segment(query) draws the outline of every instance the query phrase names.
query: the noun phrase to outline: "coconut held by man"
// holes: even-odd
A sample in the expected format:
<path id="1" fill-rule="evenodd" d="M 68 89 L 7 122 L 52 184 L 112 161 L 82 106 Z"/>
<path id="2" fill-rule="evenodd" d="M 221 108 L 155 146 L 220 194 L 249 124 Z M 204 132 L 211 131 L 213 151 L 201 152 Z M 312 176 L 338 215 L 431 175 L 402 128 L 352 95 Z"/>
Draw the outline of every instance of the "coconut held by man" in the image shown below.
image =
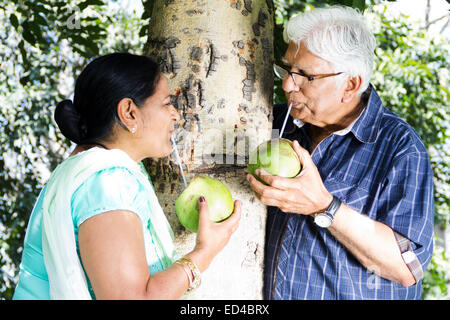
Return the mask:
<path id="1" fill-rule="evenodd" d="M 275 138 L 267 141 L 259 145 L 250 155 L 248 166 L 248 172 L 253 175 L 259 180 L 264 183 L 254 172 L 258 169 L 262 169 L 272 175 L 288 178 L 292 178 L 298 175 L 301 169 L 301 166 L 299 158 L 292 146 L 292 141 L 282 138 Z"/>

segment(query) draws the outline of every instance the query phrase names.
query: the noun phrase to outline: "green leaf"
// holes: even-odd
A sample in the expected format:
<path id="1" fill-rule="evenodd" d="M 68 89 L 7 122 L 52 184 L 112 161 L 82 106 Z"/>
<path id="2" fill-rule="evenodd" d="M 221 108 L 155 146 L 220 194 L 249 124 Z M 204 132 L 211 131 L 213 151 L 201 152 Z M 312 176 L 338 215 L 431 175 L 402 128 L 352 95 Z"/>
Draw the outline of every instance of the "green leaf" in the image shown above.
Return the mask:
<path id="1" fill-rule="evenodd" d="M 40 23 L 38 21 L 34 20 L 29 22 L 29 28 L 30 32 L 32 32 L 35 38 L 35 41 L 38 41 L 40 45 L 43 41 L 44 42 L 42 35 L 42 31 L 40 27 Z"/>
<path id="2" fill-rule="evenodd" d="M 77 5 L 81 12 L 89 6 L 98 5 L 101 5 L 99 6 L 106 4 L 101 0 L 87 0 Z"/>
<path id="3" fill-rule="evenodd" d="M 19 81 L 24 87 L 29 81 L 30 79 L 30 76 L 28 75 L 21 77 Z"/>
<path id="4" fill-rule="evenodd" d="M 19 22 L 17 16 L 15 14 L 11 14 L 9 18 L 11 23 L 17 31 L 19 24 Z"/>
<path id="5" fill-rule="evenodd" d="M 139 32 L 139 36 L 142 37 L 147 35 L 148 31 L 149 25 L 143 25 L 140 30 Z"/>
<path id="6" fill-rule="evenodd" d="M 365 8 L 366 8 L 365 1 L 366 0 L 353 0 L 352 5 L 353 8 L 357 8 L 358 9 L 362 12 L 364 12 Z"/>
<path id="7" fill-rule="evenodd" d="M 27 53 L 24 47 L 24 42 L 25 41 L 21 40 L 18 45 L 20 51 L 22 56 L 23 61 L 24 59 L 24 64 L 28 63 L 27 62 Z"/>
<path id="8" fill-rule="evenodd" d="M 41 14 L 37 14 L 33 17 L 35 17 L 36 23 L 37 23 L 42 26 L 48 26 L 48 23 L 45 17 Z"/>
<path id="9" fill-rule="evenodd" d="M 23 29 L 22 37 L 29 43 L 34 46 L 36 42 L 36 38 L 31 31 L 31 27 L 28 21 L 24 21 L 22 25 Z"/>

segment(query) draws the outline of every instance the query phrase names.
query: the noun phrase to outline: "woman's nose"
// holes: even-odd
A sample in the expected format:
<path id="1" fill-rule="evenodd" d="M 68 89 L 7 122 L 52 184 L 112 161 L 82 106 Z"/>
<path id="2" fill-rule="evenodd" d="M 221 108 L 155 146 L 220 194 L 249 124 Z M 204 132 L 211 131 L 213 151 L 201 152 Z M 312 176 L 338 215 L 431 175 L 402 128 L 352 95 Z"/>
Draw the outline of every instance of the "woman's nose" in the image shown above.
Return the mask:
<path id="1" fill-rule="evenodd" d="M 174 122 L 178 122 L 180 119 L 180 115 L 177 109 L 172 105 L 172 109 L 173 107 L 172 111 L 173 119 L 176 121 Z"/>

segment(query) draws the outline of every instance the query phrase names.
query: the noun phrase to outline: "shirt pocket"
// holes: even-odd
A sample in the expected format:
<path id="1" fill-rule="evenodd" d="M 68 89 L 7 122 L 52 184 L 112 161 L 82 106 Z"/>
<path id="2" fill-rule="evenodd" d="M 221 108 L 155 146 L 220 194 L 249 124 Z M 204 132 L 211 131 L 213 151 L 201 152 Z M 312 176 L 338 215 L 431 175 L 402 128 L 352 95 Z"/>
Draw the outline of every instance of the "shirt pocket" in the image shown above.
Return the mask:
<path id="1" fill-rule="evenodd" d="M 344 203 L 355 210 L 361 213 L 365 213 L 369 212 L 368 208 L 371 207 L 371 198 L 369 195 L 369 191 L 364 184 L 359 183 L 359 181 L 353 181 L 350 179 L 344 179 L 342 175 L 336 173 L 331 177 L 327 178 L 324 182 L 325 186 L 329 192 L 340 199 Z"/>

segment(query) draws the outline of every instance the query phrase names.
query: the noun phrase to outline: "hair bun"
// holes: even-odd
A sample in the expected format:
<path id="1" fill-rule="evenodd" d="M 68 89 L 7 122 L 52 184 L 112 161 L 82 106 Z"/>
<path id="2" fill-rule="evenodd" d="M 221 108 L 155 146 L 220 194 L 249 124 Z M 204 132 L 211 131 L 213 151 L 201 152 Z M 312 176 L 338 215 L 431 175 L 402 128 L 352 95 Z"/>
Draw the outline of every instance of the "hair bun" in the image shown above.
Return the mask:
<path id="1" fill-rule="evenodd" d="M 80 131 L 80 123 L 81 117 L 74 107 L 72 100 L 64 100 L 57 104 L 54 115 L 54 118 L 60 130 L 65 137 L 74 142 L 78 144 L 82 141 L 82 135 Z"/>

